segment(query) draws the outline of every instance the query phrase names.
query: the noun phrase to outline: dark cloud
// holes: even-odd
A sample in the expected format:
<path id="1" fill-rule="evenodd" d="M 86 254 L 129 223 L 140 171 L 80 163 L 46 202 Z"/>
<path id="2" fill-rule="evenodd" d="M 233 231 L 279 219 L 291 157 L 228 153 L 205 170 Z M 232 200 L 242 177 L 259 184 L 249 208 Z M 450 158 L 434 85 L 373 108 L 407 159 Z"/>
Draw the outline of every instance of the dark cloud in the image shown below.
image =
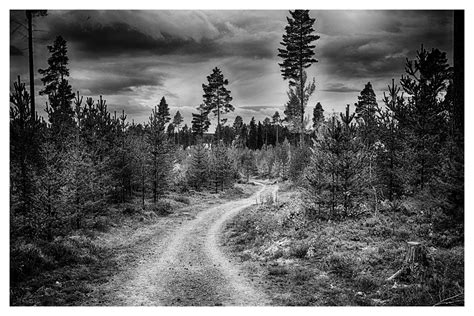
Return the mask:
<path id="1" fill-rule="evenodd" d="M 195 38 L 172 30 L 157 29 L 153 35 L 143 29 L 119 20 L 120 13 L 114 12 L 117 18 L 110 21 L 102 22 L 98 13 L 80 11 L 76 14 L 71 14 L 51 20 L 48 26 L 54 36 L 60 35 L 75 46 L 81 56 L 107 57 L 120 55 L 125 56 L 137 55 L 146 56 L 177 55 L 194 57 L 193 62 L 198 57 L 206 59 L 218 57 L 235 56 L 262 58 L 268 58 L 275 55 L 274 49 L 269 47 L 268 43 L 276 41 L 276 37 L 268 34 L 241 37 L 242 34 L 233 34 L 236 30 L 229 27 L 229 25 L 221 24 L 217 33 L 210 37 Z M 124 10 L 123 15 L 127 16 L 131 13 Z M 89 14 L 96 17 L 90 19 Z"/>
<path id="2" fill-rule="evenodd" d="M 202 102 L 202 84 L 215 66 L 220 67 L 230 83 L 236 115 L 254 115 L 258 120 L 281 108 L 286 101 L 287 82 L 282 80 L 278 63 L 277 51 L 286 23 L 287 11 L 125 11 L 61 11 L 51 10 L 46 17 L 35 19 L 35 26 L 39 31 L 35 38 L 35 67 L 46 68 L 49 54 L 46 48 L 58 34 L 68 40 L 71 74 L 70 81 L 74 88 L 91 95 L 106 95 L 112 108 L 119 110 L 123 107 L 133 117 L 147 118 L 151 107 L 164 95 L 174 110 L 181 109 L 188 120 L 193 109 Z M 426 48 L 436 47 L 448 53 L 448 60 L 452 61 L 452 36 L 453 20 L 451 11 L 322 11 L 312 10 L 310 14 L 316 18 L 315 30 L 321 37 L 316 43 L 317 64 L 308 69 L 308 75 L 316 77 L 317 89 L 309 104 L 320 101 L 335 108 L 356 101 L 358 93 L 367 81 L 371 81 L 375 89 L 384 89 L 391 78 L 398 78 L 403 73 L 406 58 L 413 59 L 422 42 Z M 11 36 L 10 47 L 11 64 L 10 77 L 27 76 L 28 64 L 19 47 L 27 47 L 24 35 L 19 31 Z M 11 11 L 11 25 L 24 20 L 24 11 Z"/>
<path id="3" fill-rule="evenodd" d="M 76 89 L 87 89 L 92 95 L 105 94 L 113 94 L 117 95 L 126 94 L 133 94 L 136 88 L 140 87 L 155 86 L 163 86 L 167 74 L 149 68 L 149 63 L 145 62 L 131 62 L 124 61 L 120 62 L 105 62 L 101 65 L 92 68 L 82 64 L 78 65 L 81 70 L 73 70 L 71 74 L 71 82 Z"/>

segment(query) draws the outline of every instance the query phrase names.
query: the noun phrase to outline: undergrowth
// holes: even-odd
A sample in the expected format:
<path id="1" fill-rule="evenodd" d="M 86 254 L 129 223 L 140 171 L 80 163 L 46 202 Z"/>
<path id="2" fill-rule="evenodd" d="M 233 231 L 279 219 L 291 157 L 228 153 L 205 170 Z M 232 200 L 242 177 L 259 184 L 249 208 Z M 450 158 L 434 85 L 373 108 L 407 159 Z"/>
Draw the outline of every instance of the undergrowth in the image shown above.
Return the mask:
<path id="1" fill-rule="evenodd" d="M 415 200 L 398 201 L 393 205 L 383 204 L 378 213 L 364 212 L 362 216 L 336 221 L 309 220 L 300 202 L 299 194 L 287 185 L 279 200 L 284 202 L 268 205 L 254 206 L 239 214 L 227 227 L 226 244 L 236 253 L 246 253 L 246 259 L 261 267 L 268 293 L 273 296 L 273 305 L 387 305 L 392 306 L 429 305 L 464 305 L 464 261 L 463 230 L 449 234 L 452 230 L 436 231 L 426 214 L 421 214 L 419 203 Z M 423 268 L 422 275 L 412 276 L 402 275 L 393 281 L 385 281 L 403 266 L 407 241 L 421 241 L 428 251 L 429 264 Z"/>

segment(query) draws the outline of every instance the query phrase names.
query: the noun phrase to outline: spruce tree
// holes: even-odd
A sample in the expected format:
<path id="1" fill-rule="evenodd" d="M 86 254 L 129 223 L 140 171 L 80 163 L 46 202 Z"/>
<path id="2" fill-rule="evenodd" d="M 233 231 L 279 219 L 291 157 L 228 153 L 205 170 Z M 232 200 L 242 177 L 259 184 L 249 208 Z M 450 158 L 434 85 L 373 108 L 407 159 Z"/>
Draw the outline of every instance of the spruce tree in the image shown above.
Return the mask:
<path id="1" fill-rule="evenodd" d="M 309 10 L 295 10 L 290 12 L 291 17 L 287 17 L 288 24 L 285 28 L 285 33 L 280 44 L 284 47 L 278 49 L 279 53 L 278 56 L 282 58 L 283 62 L 279 64 L 281 68 L 282 75 L 285 80 L 289 80 L 290 87 L 295 87 L 299 100 L 298 116 L 301 130 L 300 137 L 300 143 L 303 143 L 304 114 L 305 98 L 305 69 L 311 66 L 312 62 L 313 63 L 318 61 L 312 57 L 315 55 L 313 42 L 319 39 L 319 36 L 313 34 L 315 30 L 313 27 L 315 20 L 309 16 Z"/>
<path id="2" fill-rule="evenodd" d="M 211 74 L 207 76 L 208 84 L 204 84 L 202 85 L 204 93 L 203 97 L 205 106 L 203 107 L 207 113 L 213 112 L 217 117 L 217 140 L 220 140 L 221 122 L 221 115 L 235 110 L 231 103 L 232 99 L 230 92 L 226 87 L 229 83 L 227 79 L 225 79 L 220 69 L 216 67 Z"/>

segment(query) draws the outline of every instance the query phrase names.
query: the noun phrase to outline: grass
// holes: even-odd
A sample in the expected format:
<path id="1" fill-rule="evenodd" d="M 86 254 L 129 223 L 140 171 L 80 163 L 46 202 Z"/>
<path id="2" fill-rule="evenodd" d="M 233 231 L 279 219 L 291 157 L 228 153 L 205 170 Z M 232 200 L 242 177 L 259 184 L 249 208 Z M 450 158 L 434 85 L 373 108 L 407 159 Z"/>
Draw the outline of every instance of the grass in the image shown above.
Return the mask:
<path id="1" fill-rule="evenodd" d="M 389 206 L 382 208 L 376 216 L 370 213 L 363 216 L 342 221 L 327 221 L 307 220 L 297 192 L 289 185 L 285 185 L 284 190 L 280 190 L 279 204 L 271 206 L 267 205 L 250 208 L 241 213 L 227 225 L 225 238 L 227 247 L 234 253 L 243 252 L 249 257 L 247 265 L 253 264 L 262 269 L 260 274 L 266 291 L 273 299 L 273 305 L 361 305 L 365 306 L 382 305 L 464 305 L 464 248 L 457 235 L 449 235 L 441 238 L 442 234 L 433 232 L 432 228 L 418 211 L 420 207 L 414 200 L 399 202 L 395 207 Z M 425 245 L 428 252 L 429 262 L 420 275 L 403 275 L 391 282 L 384 281 L 403 266 L 406 242 L 411 240 L 420 241 Z"/>
<path id="2" fill-rule="evenodd" d="M 10 247 L 10 306 L 56 306 L 107 305 L 114 304 L 110 297 L 114 294 L 101 289 L 102 285 L 108 282 L 115 275 L 130 268 L 144 254 L 143 250 L 148 247 L 151 236 L 173 229 L 181 223 L 184 217 L 191 216 L 210 203 L 217 203 L 226 201 L 206 192 L 197 192 L 186 196 L 170 193 L 154 204 L 147 200 L 144 208 L 138 199 L 135 203 L 126 203 L 119 205 L 111 205 L 100 213 L 83 219 L 84 228 L 73 231 L 65 237 L 58 237 L 51 241 L 33 241 L 20 238 L 12 241 Z M 235 198 L 247 196 L 253 190 L 239 184 L 239 189 L 229 189 Z"/>

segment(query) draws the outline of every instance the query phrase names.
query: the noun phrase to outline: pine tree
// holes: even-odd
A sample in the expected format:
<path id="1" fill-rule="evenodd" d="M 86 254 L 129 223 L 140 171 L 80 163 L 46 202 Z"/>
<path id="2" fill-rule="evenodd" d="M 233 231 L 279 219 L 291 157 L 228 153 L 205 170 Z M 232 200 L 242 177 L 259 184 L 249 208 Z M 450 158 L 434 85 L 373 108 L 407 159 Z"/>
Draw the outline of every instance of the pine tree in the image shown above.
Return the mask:
<path id="1" fill-rule="evenodd" d="M 37 215 L 35 211 L 35 197 L 37 194 L 37 187 L 36 182 L 38 170 L 42 169 L 44 165 L 40 150 L 45 126 L 41 122 L 37 116 L 32 114 L 30 104 L 30 96 L 26 89 L 26 85 L 20 81 L 20 77 L 18 77 L 18 82 L 14 82 L 13 90 L 10 94 L 10 202 L 11 230 L 12 234 L 23 234 L 27 236 L 35 235 L 38 231 L 38 227 L 35 226 Z"/>
<path id="2" fill-rule="evenodd" d="M 215 187 L 215 192 L 217 193 L 219 189 L 224 191 L 224 187 L 230 183 L 232 179 L 232 165 L 230 160 L 228 156 L 227 150 L 222 141 L 219 142 L 219 143 L 213 146 L 211 153 L 211 159 L 210 163 L 211 167 L 210 171 L 210 175 Z"/>
<path id="3" fill-rule="evenodd" d="M 447 62 L 446 53 L 442 52 L 437 49 L 433 49 L 428 51 L 422 47 L 418 52 L 415 60 L 407 60 L 406 67 L 407 76 L 402 76 L 401 85 L 408 97 L 407 104 L 402 109 L 401 113 L 396 113 L 403 128 L 411 135 L 409 142 L 410 146 L 414 151 L 416 156 L 416 178 L 414 182 L 415 186 L 422 190 L 436 172 L 436 167 L 440 159 L 439 154 L 448 133 L 448 127 L 444 112 L 441 95 L 446 92 L 448 83 L 452 76 L 452 69 Z"/>
<path id="4" fill-rule="evenodd" d="M 349 106 L 347 106 L 345 114 L 340 113 L 340 120 L 333 116 L 323 132 L 323 137 L 314 141 L 310 163 L 304 174 L 305 182 L 305 199 L 312 210 L 322 216 L 331 218 L 348 216 L 357 204 L 363 197 L 365 183 L 363 169 L 366 158 L 362 145 L 357 137 L 357 131 L 353 121 L 355 114 L 349 114 Z"/>
<path id="5" fill-rule="evenodd" d="M 242 127 L 243 127 L 243 120 L 241 116 L 236 116 L 236 117 L 233 124 L 234 133 L 237 135 L 240 135 Z"/>
<path id="6" fill-rule="evenodd" d="M 197 109 L 199 112 L 198 114 L 192 113 L 192 127 L 191 127 L 193 135 L 198 137 L 202 137 L 204 133 L 208 131 L 210 124 L 208 117 L 208 113 L 204 110 L 204 105 L 200 105 Z"/>
<path id="7" fill-rule="evenodd" d="M 254 151 L 248 149 L 244 149 L 241 154 L 240 157 L 240 163 L 242 167 L 247 182 L 249 182 L 250 174 L 251 176 L 254 172 L 256 168 L 255 162 Z"/>
<path id="8" fill-rule="evenodd" d="M 190 165 L 187 171 L 188 184 L 193 187 L 197 190 L 201 190 L 201 188 L 207 184 L 209 173 L 208 169 L 209 165 L 209 160 L 207 151 L 200 139 L 197 144 L 192 148 L 191 155 L 191 160 Z"/>
<path id="9" fill-rule="evenodd" d="M 225 88 L 229 83 L 227 79 L 225 79 L 220 69 L 216 67 L 211 74 L 207 76 L 208 84 L 204 84 L 202 85 L 204 93 L 203 97 L 205 106 L 204 108 L 207 113 L 213 112 L 217 117 L 217 140 L 220 140 L 221 123 L 222 123 L 220 116 L 231 111 L 234 111 L 234 107 L 229 103 L 233 100 L 230 94 L 230 91 Z"/>
<path id="10" fill-rule="evenodd" d="M 165 131 L 165 126 L 171 119 L 170 113 L 169 111 L 169 107 L 164 96 L 163 96 L 159 103 L 157 113 L 157 117 L 161 131 Z"/>
<path id="11" fill-rule="evenodd" d="M 300 139 L 300 143 L 303 143 L 304 116 L 305 96 L 305 69 L 309 67 L 313 63 L 318 61 L 312 57 L 315 55 L 313 42 L 319 39 L 319 36 L 315 35 L 313 27 L 315 19 L 309 17 L 309 10 L 295 10 L 290 12 L 291 17 L 287 18 L 288 24 L 285 28 L 286 33 L 283 35 L 283 39 L 281 43 L 283 47 L 278 49 L 279 53 L 278 56 L 282 58 L 283 62 L 279 64 L 281 68 L 282 75 L 285 80 L 289 80 L 290 86 L 295 86 L 299 101 L 299 112 L 298 116 L 292 116 L 299 118 L 301 128 Z M 311 90 L 311 84 L 309 91 Z"/>
<path id="12" fill-rule="evenodd" d="M 263 127 L 260 121 L 259 121 L 257 125 L 257 135 L 256 133 L 257 138 L 256 145 L 256 149 L 261 149 L 264 143 L 263 132 Z"/>
<path id="13" fill-rule="evenodd" d="M 183 121 L 183 118 L 179 111 L 177 111 L 173 119 L 172 123 L 174 128 L 178 129 L 177 130 L 178 139 L 174 141 L 174 142 L 179 144 L 179 137 L 180 127 Z"/>
<path id="14" fill-rule="evenodd" d="M 356 107 L 355 111 L 357 120 L 359 124 L 363 140 L 367 147 L 369 148 L 375 143 L 377 136 L 377 122 L 376 115 L 378 108 L 378 106 L 375 93 L 370 82 L 368 82 L 360 93 L 358 97 L 358 101 L 355 105 Z"/>
<path id="15" fill-rule="evenodd" d="M 255 123 L 255 119 L 253 116 L 249 124 L 249 132 L 248 136 L 247 147 L 252 150 L 256 150 L 258 146 L 258 135 L 257 124 Z"/>
<path id="16" fill-rule="evenodd" d="M 56 135 L 55 138 L 58 146 L 64 150 L 64 144 L 68 142 L 67 138 L 71 134 L 75 126 L 74 119 L 74 113 L 71 105 L 74 98 L 74 94 L 69 84 L 67 79 L 69 75 L 67 49 L 66 41 L 59 35 L 55 40 L 52 46 L 47 46 L 51 55 L 48 60 L 48 69 L 39 69 L 39 73 L 43 76 L 42 81 L 45 87 L 40 91 L 40 95 L 48 95 L 49 105 L 46 110 L 49 117 L 49 121 L 51 125 L 52 133 Z"/>
<path id="17" fill-rule="evenodd" d="M 276 131 L 276 140 L 275 145 L 278 145 L 279 143 L 279 131 L 282 120 L 281 121 L 280 115 L 278 111 L 276 111 L 272 117 L 272 122 L 275 127 Z"/>
<path id="18" fill-rule="evenodd" d="M 395 112 L 398 108 L 403 107 L 405 101 L 403 95 L 399 95 L 400 89 L 396 84 L 392 78 L 392 84 L 388 86 L 388 95 L 384 94 L 383 101 L 386 107 L 382 108 L 378 107 L 377 111 L 378 121 L 378 142 L 375 143 L 376 159 L 377 166 L 378 182 L 381 187 L 381 191 L 386 198 L 391 201 L 396 197 L 403 195 L 403 167 L 405 163 L 411 164 L 406 159 L 402 159 L 403 143 L 405 138 L 400 129 L 398 120 L 395 117 Z"/>
<path id="19" fill-rule="evenodd" d="M 158 197 L 163 195 L 167 187 L 169 174 L 171 169 L 168 145 L 165 138 L 164 129 L 165 120 L 166 116 L 164 116 L 163 111 L 160 112 L 159 108 L 155 107 L 152 111 L 152 113 L 149 118 L 146 142 L 147 140 L 150 157 L 149 163 L 150 173 L 152 186 L 153 202 L 157 203 Z"/>
<path id="20" fill-rule="evenodd" d="M 320 102 L 318 102 L 315 107 L 313 111 L 313 116 L 312 120 L 313 124 L 313 128 L 316 132 L 317 131 L 324 121 L 324 110 Z"/>
<path id="21" fill-rule="evenodd" d="M 275 171 L 275 175 L 283 180 L 287 180 L 289 176 L 289 168 L 291 156 L 291 147 L 289 142 L 286 137 L 282 144 L 278 144 L 275 148 L 275 160 L 273 170 Z"/>

